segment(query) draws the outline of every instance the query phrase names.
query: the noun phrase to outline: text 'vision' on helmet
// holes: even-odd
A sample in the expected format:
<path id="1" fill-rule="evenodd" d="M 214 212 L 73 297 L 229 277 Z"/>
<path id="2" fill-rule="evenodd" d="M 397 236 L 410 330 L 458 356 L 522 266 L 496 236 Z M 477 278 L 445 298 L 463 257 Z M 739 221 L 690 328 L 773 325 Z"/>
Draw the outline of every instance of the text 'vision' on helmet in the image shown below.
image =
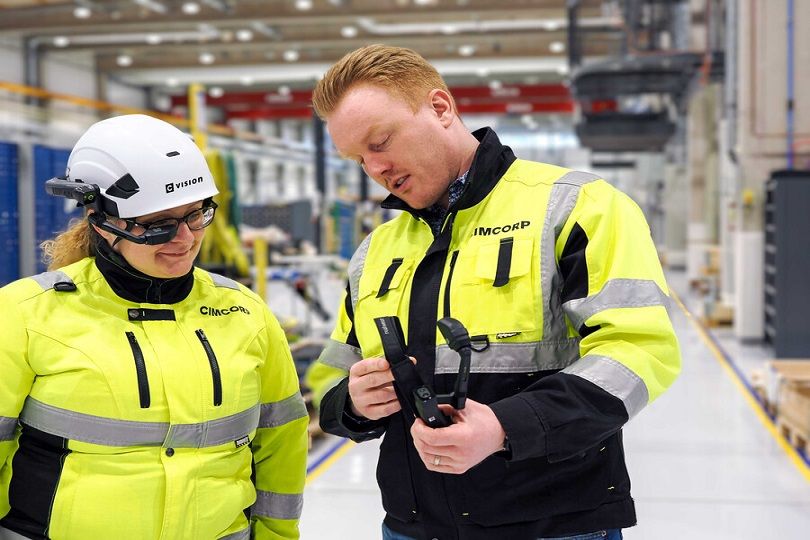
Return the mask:
<path id="1" fill-rule="evenodd" d="M 95 123 L 84 133 L 74 147 L 69 157 L 66 177 L 70 180 L 97 185 L 109 204 L 105 204 L 106 209 L 116 208 L 117 212 L 110 212 L 122 218 L 133 218 L 185 205 L 211 197 L 218 193 L 213 178 L 202 153 L 189 136 L 167 122 L 145 115 L 134 114 L 115 117 Z"/>

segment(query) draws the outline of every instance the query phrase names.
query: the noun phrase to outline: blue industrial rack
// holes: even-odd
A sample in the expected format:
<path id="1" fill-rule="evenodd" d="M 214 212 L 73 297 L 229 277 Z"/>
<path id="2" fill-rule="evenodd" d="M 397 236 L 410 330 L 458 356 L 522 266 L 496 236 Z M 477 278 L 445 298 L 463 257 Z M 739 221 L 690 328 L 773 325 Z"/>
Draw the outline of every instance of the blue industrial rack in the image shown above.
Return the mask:
<path id="1" fill-rule="evenodd" d="M 45 192 L 44 185 L 47 180 L 59 176 L 65 175 L 70 150 L 52 148 L 40 145 L 33 145 L 34 164 L 35 196 L 34 207 L 35 237 L 37 260 L 37 272 L 43 272 L 46 268 L 41 256 L 40 243 L 53 237 L 58 233 L 65 230 L 71 218 L 81 216 L 80 212 L 73 203 L 63 198 L 51 196 Z"/>
<path id="2" fill-rule="evenodd" d="M 333 207 L 333 215 L 336 221 L 336 232 L 339 245 L 338 254 L 343 258 L 349 260 L 352 256 L 357 245 L 356 239 L 356 205 L 352 203 L 336 200 Z"/>
<path id="3" fill-rule="evenodd" d="M 0 142 L 0 286 L 19 278 L 19 228 L 18 197 L 18 148 L 16 144 Z"/>

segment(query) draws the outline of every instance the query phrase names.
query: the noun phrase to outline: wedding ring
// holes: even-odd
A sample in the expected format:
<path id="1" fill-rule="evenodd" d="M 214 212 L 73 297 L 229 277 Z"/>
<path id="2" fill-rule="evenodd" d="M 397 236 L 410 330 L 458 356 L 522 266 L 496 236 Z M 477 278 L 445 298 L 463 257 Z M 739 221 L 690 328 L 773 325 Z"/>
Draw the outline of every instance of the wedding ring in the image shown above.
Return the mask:
<path id="1" fill-rule="evenodd" d="M 436 466 L 440 466 L 441 462 L 441 456 L 437 455 L 436 455 L 433 460 L 433 465 Z"/>

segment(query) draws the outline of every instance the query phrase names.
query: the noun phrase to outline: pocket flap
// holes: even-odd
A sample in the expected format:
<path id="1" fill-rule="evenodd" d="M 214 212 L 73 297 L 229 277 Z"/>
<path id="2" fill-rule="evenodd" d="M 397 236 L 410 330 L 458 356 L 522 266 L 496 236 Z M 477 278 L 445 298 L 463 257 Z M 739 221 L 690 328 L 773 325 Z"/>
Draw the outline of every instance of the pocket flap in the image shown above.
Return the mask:
<path id="1" fill-rule="evenodd" d="M 484 244 L 479 249 L 476 257 L 475 276 L 479 281 L 487 281 L 494 282 L 497 275 L 498 263 L 500 248 L 500 240 Z M 530 273 L 533 248 L 533 240 L 525 238 L 523 239 L 514 239 L 514 244 L 512 250 L 509 272 L 509 278 L 519 277 Z"/>
<path id="2" fill-rule="evenodd" d="M 372 294 L 377 295 L 383 285 L 388 291 L 397 289 L 406 282 L 408 274 L 410 274 L 413 261 L 408 259 L 402 259 L 399 264 L 392 262 L 387 264 L 364 268 L 363 272 L 359 285 L 359 298 L 364 298 Z M 386 274 L 393 265 L 397 265 L 393 274 L 386 280 Z"/>

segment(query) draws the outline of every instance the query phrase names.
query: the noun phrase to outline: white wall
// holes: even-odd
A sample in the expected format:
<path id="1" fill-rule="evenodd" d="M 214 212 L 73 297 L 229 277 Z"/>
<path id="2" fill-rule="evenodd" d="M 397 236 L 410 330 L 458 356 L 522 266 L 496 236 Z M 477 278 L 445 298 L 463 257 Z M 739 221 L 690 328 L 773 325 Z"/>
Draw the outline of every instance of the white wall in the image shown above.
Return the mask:
<path id="1" fill-rule="evenodd" d="M 118 105 L 139 108 L 148 108 L 148 99 L 147 92 L 139 88 L 123 84 L 112 80 L 108 80 L 107 85 L 107 92 L 106 101 Z"/>
<path id="2" fill-rule="evenodd" d="M 96 76 L 92 54 L 85 52 L 56 52 L 43 55 L 41 59 L 42 65 L 42 87 L 52 92 L 73 95 L 91 99 L 99 99 L 96 89 Z M 21 39 L 7 37 L 0 39 L 0 80 L 24 85 L 24 63 L 25 55 Z M 127 107 L 146 108 L 148 104 L 147 93 L 140 88 L 131 86 L 112 80 L 108 80 L 106 101 Z"/>
<path id="3" fill-rule="evenodd" d="M 0 43 L 0 80 L 19 84 L 23 84 L 23 56 L 19 40 L 6 39 Z"/>
<path id="4" fill-rule="evenodd" d="M 42 73 L 41 86 L 49 91 L 73 95 L 91 99 L 97 99 L 96 90 L 95 74 L 93 68 L 93 60 L 90 53 L 50 53 L 41 57 Z"/>

